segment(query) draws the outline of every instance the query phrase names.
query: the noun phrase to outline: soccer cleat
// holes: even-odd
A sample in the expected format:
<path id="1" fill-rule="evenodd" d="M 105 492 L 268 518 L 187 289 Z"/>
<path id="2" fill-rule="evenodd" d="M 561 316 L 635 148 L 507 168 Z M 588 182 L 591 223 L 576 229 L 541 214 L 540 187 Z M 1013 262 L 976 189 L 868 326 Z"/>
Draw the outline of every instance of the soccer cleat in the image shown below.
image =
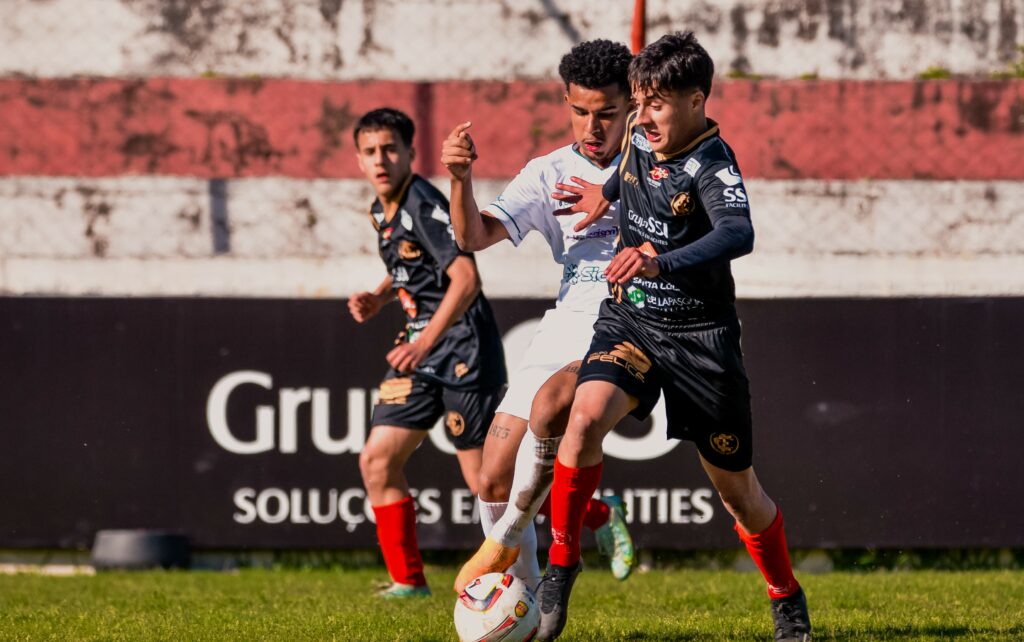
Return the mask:
<path id="1" fill-rule="evenodd" d="M 380 586 L 376 594 L 379 597 L 385 599 L 397 599 L 427 597 L 431 596 L 431 591 L 427 585 L 416 585 L 394 582 L 384 584 Z"/>
<path id="2" fill-rule="evenodd" d="M 811 640 L 810 634 L 811 626 L 805 595 L 801 587 L 795 594 L 785 597 L 771 600 L 771 609 L 774 622 L 775 634 L 774 639 L 778 642 L 807 642 Z"/>
<path id="3" fill-rule="evenodd" d="M 634 545 L 627 526 L 625 508 L 621 498 L 613 495 L 603 498 L 603 502 L 609 506 L 609 517 L 607 522 L 595 531 L 595 536 L 598 548 L 601 554 L 609 558 L 612 573 L 617 580 L 622 581 L 628 578 L 636 562 Z"/>
<path id="4" fill-rule="evenodd" d="M 570 595 L 575 581 L 582 568 L 582 562 L 578 561 L 575 566 L 569 567 L 551 564 L 548 569 L 537 590 L 537 599 L 540 609 L 540 622 L 535 638 L 535 642 L 542 642 L 554 640 L 560 635 L 567 621 L 567 611 Z"/>
<path id="5" fill-rule="evenodd" d="M 472 557 L 461 568 L 456 578 L 454 585 L 455 592 L 461 594 L 472 580 L 488 573 L 497 572 L 503 573 L 517 561 L 520 550 L 519 546 L 507 547 L 488 537 Z"/>

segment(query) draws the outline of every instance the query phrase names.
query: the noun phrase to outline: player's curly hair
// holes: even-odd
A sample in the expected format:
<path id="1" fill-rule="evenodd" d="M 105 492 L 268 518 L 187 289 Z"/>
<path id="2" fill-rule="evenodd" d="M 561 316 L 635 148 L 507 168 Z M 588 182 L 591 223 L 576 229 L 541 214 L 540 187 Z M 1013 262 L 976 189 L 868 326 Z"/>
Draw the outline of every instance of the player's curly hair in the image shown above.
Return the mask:
<path id="1" fill-rule="evenodd" d="M 628 48 L 622 44 L 603 39 L 598 39 L 583 42 L 575 46 L 561 59 L 558 71 L 567 88 L 571 83 L 589 89 L 598 89 L 615 84 L 628 96 L 630 92 L 628 77 L 628 69 L 633 56 Z"/>
<path id="2" fill-rule="evenodd" d="M 360 117 L 353 130 L 353 139 L 358 147 L 358 135 L 363 131 L 377 131 L 385 129 L 389 129 L 396 133 L 407 147 L 411 147 L 415 131 L 415 125 L 411 118 L 402 111 L 388 107 L 384 107 L 370 111 Z"/>
<path id="3" fill-rule="evenodd" d="M 699 43 L 692 31 L 670 33 L 647 46 L 633 59 L 629 69 L 629 81 L 632 86 L 646 93 L 654 93 L 679 92 L 695 88 L 700 89 L 706 97 L 710 95 L 714 70 L 714 64 L 709 54 Z"/>

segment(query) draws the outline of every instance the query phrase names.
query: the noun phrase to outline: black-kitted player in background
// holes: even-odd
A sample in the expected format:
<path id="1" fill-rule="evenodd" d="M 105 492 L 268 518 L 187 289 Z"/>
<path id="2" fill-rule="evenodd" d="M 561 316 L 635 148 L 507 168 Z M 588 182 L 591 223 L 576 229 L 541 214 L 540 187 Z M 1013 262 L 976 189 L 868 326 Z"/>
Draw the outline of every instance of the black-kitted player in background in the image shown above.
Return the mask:
<path id="1" fill-rule="evenodd" d="M 380 593 L 387 598 L 429 595 L 415 532 L 415 508 L 404 472 L 404 464 L 444 412 L 464 479 L 472 492 L 476 493 L 483 441 L 507 380 L 501 339 L 490 306 L 482 293 L 474 257 L 458 249 L 451 228 L 447 200 L 434 186 L 412 172 L 414 123 L 405 113 L 384 107 L 363 115 L 354 128 L 358 165 L 378 195 L 369 212 L 388 275 L 373 292 L 359 292 L 350 298 L 348 307 L 355 320 L 362 323 L 373 317 L 383 305 L 397 296 L 407 316 L 406 326 L 386 358 L 390 367 L 380 387 L 380 398 L 373 411 L 372 429 L 360 457 L 360 471 L 377 521 L 377 534 L 392 584 Z"/>
<path id="2" fill-rule="evenodd" d="M 596 220 L 611 201 L 619 200 L 621 233 L 618 251 L 606 271 L 612 297 L 602 304 L 590 349 L 584 359 L 565 437 L 558 448 L 551 498 L 552 543 L 549 570 L 538 590 L 542 618 L 536 640 L 556 639 L 565 625 L 570 592 L 580 568 L 579 539 L 583 508 L 595 490 L 601 477 L 603 437 L 628 413 L 643 420 L 664 393 L 670 437 L 695 442 L 702 465 L 736 523 L 735 529 L 767 581 L 777 640 L 808 640 L 810 624 L 804 593 L 792 572 L 780 511 L 760 485 L 752 467 L 752 434 L 749 385 L 743 364 L 730 261 L 753 250 L 753 232 L 747 195 L 733 151 L 721 138 L 718 125 L 705 117 L 705 102 L 711 90 L 714 63 L 692 33 L 666 35 L 643 50 L 632 62 L 628 73 L 638 111 L 628 124 L 618 175 L 605 184 L 605 200 L 585 208 Z"/>

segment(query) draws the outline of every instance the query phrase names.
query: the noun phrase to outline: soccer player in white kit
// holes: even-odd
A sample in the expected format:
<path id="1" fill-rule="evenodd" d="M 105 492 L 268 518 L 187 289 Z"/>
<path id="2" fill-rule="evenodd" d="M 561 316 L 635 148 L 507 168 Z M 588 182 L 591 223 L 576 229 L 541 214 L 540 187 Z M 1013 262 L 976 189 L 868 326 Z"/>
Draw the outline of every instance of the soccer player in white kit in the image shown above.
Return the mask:
<path id="1" fill-rule="evenodd" d="M 633 56 L 626 47 L 603 39 L 579 43 L 560 62 L 559 73 L 566 86 L 565 102 L 570 115 L 575 142 L 530 161 L 494 202 L 480 212 L 473 197 L 471 168 L 477 152 L 467 132 L 470 122 L 457 126 L 443 143 L 442 160 L 451 173 L 450 212 L 457 243 L 464 251 L 478 251 L 508 238 L 517 247 L 531 230 L 540 233 L 551 247 L 553 259 L 564 267 L 556 306 L 545 314 L 517 370 L 511 376 L 509 389 L 497 411 L 485 442 L 479 482 L 480 518 L 487 539 L 473 558 L 462 567 L 454 586 L 460 593 L 472 579 L 487 572 L 507 570 L 535 587 L 540 578 L 533 521 L 550 487 L 555 457 L 575 392 L 576 371 L 589 346 L 598 309 L 608 293 L 604 270 L 613 256 L 619 213 L 613 208 L 591 225 L 581 222 L 586 216 L 575 207 L 564 207 L 579 200 L 583 187 L 602 184 L 614 173 L 631 101 L 626 71 Z M 590 501 L 584 523 L 594 530 L 600 550 L 611 558 L 613 575 L 625 580 L 634 564 L 634 553 L 620 498 Z"/>

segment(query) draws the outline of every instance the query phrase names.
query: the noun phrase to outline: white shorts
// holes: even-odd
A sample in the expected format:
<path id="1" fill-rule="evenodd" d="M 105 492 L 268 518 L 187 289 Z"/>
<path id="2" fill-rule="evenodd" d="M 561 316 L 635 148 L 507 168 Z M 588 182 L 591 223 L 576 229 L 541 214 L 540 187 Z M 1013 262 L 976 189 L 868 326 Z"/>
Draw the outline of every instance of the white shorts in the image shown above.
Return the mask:
<path id="1" fill-rule="evenodd" d="M 535 395 L 548 378 L 567 364 L 582 359 L 589 348 L 594 332 L 593 326 L 597 318 L 597 308 L 593 313 L 559 309 L 555 308 L 545 313 L 518 367 L 511 375 L 508 389 L 496 412 L 503 413 L 528 420 Z"/>

